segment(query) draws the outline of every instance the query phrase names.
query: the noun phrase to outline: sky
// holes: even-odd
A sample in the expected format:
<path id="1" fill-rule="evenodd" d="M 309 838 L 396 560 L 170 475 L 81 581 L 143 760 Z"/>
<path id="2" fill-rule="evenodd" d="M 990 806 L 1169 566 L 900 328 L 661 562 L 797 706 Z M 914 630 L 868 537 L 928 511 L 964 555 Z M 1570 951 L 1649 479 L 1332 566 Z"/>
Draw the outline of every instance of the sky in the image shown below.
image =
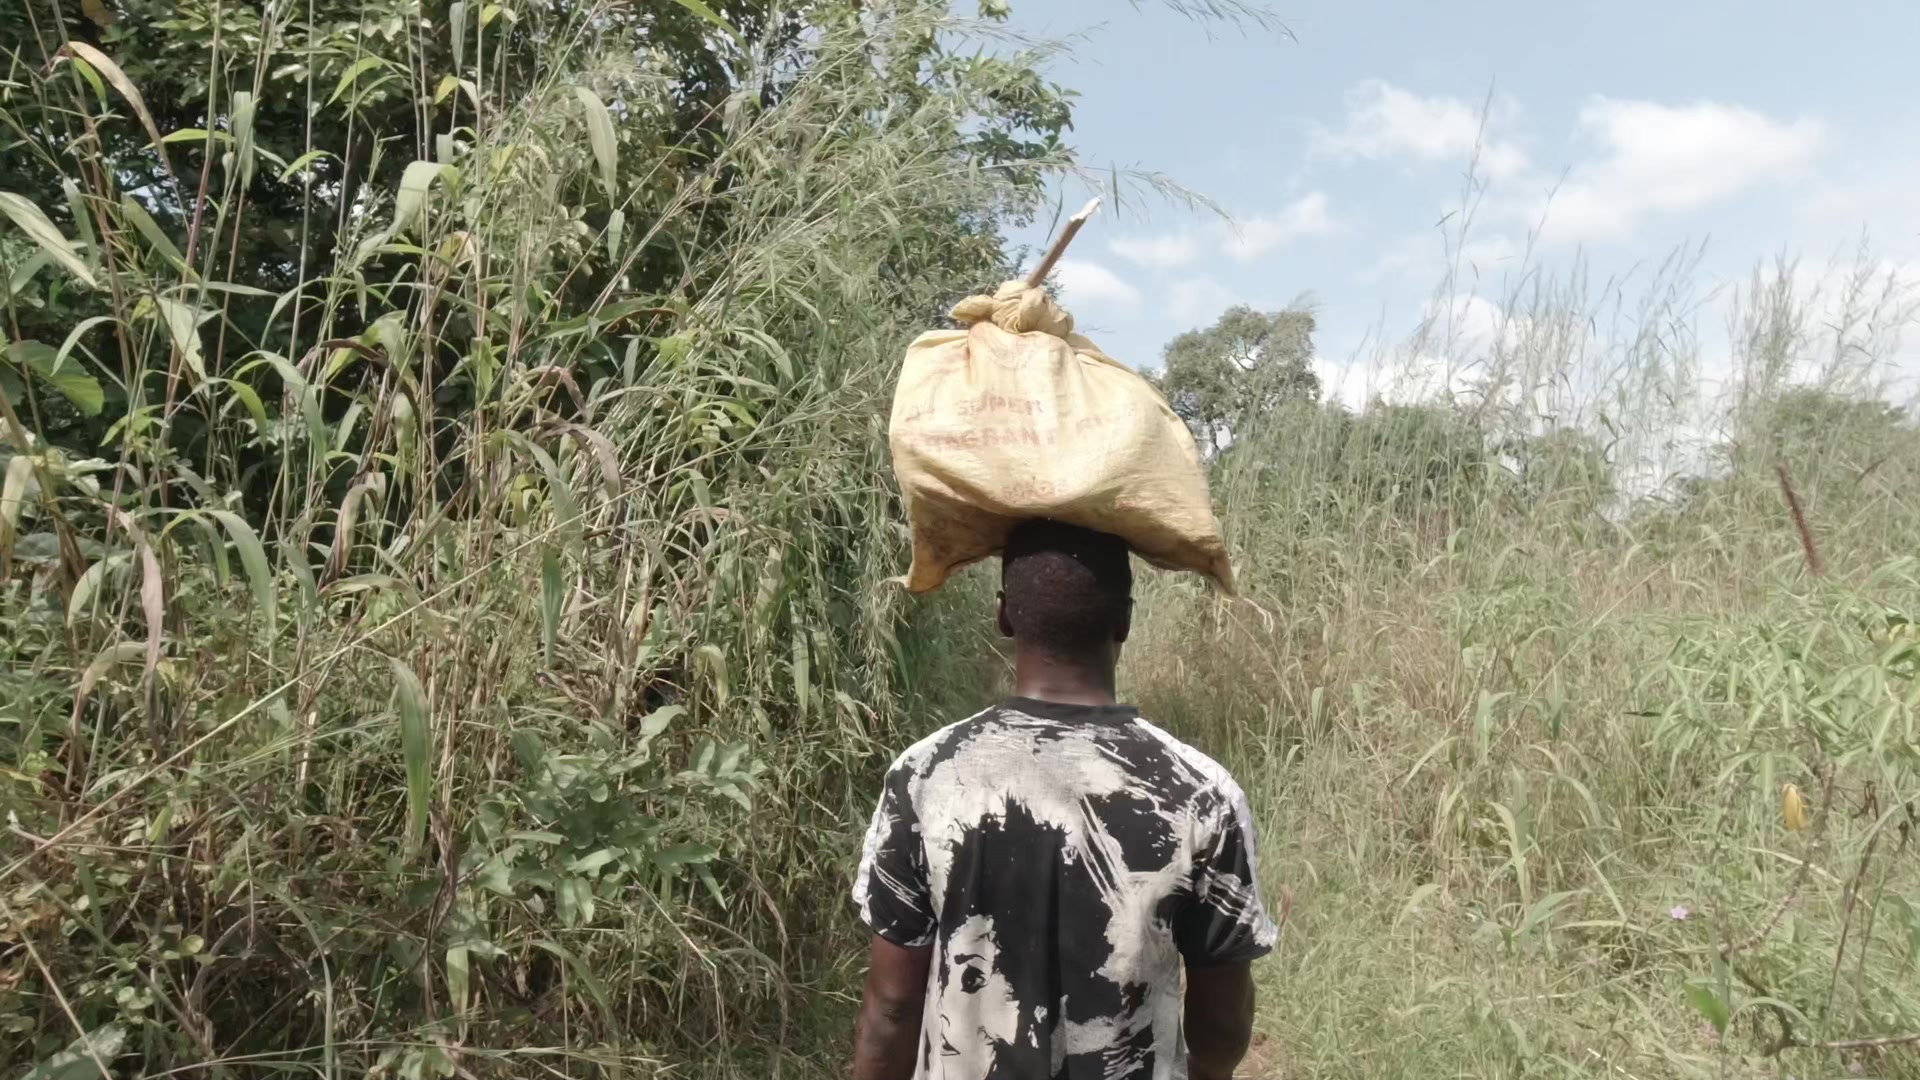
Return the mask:
<path id="1" fill-rule="evenodd" d="M 1920 267 L 1920 93 L 1910 65 L 1920 53 L 1920 4 L 1912 0 L 1843 0 L 1818 6 L 1782 0 L 1617 0 L 1613 2 L 1282 0 L 1270 6 L 1290 34 L 1195 23 L 1159 1 L 1014 0 L 1011 29 L 1033 38 L 1076 40 L 1047 66 L 1049 77 L 1080 93 L 1069 141 L 1092 176 L 1149 170 L 1218 203 L 1234 221 L 1192 212 L 1136 184 L 1083 231 L 1058 271 L 1065 304 L 1110 355 L 1154 368 L 1166 341 L 1238 302 L 1275 310 L 1304 299 L 1318 310 L 1317 362 L 1332 392 L 1357 403 L 1373 392 L 1375 347 L 1405 342 L 1436 303 L 1485 328 L 1512 310 L 1511 289 L 1529 273 L 1562 276 L 1583 261 L 1591 280 L 1644 284 L 1664 256 L 1688 244 L 1703 247 L 1694 276 L 1703 339 L 1720 334 L 1729 293 L 1762 260 L 1798 255 L 1809 282 L 1850 264 L 1865 237 L 1875 266 L 1901 278 Z M 1477 143 L 1481 188 L 1464 241 L 1459 237 L 1464 190 Z M 1094 191 L 1072 180 L 1058 194 L 1062 219 Z M 1452 246 L 1461 254 L 1457 288 L 1436 302 Z M 1039 247 L 1055 222 L 1049 217 L 1014 238 Z"/>

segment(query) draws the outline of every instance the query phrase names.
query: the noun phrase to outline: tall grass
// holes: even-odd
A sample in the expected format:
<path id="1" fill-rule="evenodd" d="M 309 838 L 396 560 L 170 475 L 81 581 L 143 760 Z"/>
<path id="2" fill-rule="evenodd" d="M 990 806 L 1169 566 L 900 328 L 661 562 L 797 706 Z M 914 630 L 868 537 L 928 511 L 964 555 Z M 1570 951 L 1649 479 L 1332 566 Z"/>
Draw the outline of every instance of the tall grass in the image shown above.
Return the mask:
<path id="1" fill-rule="evenodd" d="M 1742 289 L 1702 298 L 1685 252 L 1633 291 L 1535 271 L 1511 281 L 1476 334 L 1460 329 L 1469 283 L 1448 281 L 1421 331 L 1383 363 L 1380 398 L 1360 414 L 1306 404 L 1236 438 L 1216 463 L 1215 486 L 1250 602 L 1223 610 L 1190 583 L 1155 578 L 1144 600 L 1123 677 L 1143 706 L 1226 758 L 1248 784 L 1267 840 L 1265 876 L 1296 896 L 1279 959 L 1265 966 L 1256 1076 L 1920 1076 L 1920 872 L 1912 844 L 1920 800 L 1920 585 L 1911 540 L 1920 529 L 1920 426 L 1875 395 L 1914 310 L 1909 285 L 1870 260 L 1826 278 L 1787 264 L 1764 268 Z M 1726 315 L 1735 353 L 1724 371 L 1703 359 L 1701 320 Z"/>
<path id="2" fill-rule="evenodd" d="M 778 98 L 742 91 L 674 143 L 669 78 L 593 7 L 533 11 L 531 67 L 487 61 L 505 22 L 461 3 L 420 24 L 416 68 L 362 66 L 318 43 L 288 4 L 214 56 L 213 117 L 233 155 L 174 153 L 169 191 L 204 187 L 209 202 L 174 204 L 110 171 L 71 169 L 74 217 L 43 208 L 58 234 L 8 238 L 34 288 L 11 296 L 19 394 L 8 430 L 3 788 L 10 832 L 0 870 L 0 1068 L 76 1074 L 123 1059 L 143 1075 L 614 1075 L 663 1067 L 762 1076 L 792 1067 L 851 932 L 840 897 L 870 775 L 900 741 L 905 705 L 942 689 L 905 675 L 917 640 L 884 580 L 905 566 L 879 420 L 900 346 L 956 297 L 1002 275 L 997 216 L 1018 211 L 1044 158 L 985 168 L 965 143 L 986 89 L 919 68 L 945 15 L 913 6 L 823 29 L 777 59 Z M 378 76 L 429 86 L 457 37 L 451 94 L 420 99 L 418 131 L 347 130 L 374 154 L 418 155 L 391 190 L 366 185 L 340 204 L 337 244 L 302 241 L 278 296 L 242 283 L 256 176 L 318 151 L 365 162 L 367 148 L 253 142 L 245 88 L 286 63 L 310 64 L 318 92 Z M 129 96 L 97 97 L 92 78 L 127 79 L 109 58 L 19 64 L 51 136 L 97 126 L 140 135 L 144 116 Z M 87 282 L 98 313 L 69 342 L 22 340 L 19 327 Z M 122 415 L 95 456 L 48 438 L 96 393 Z M 657 293 L 627 283 L 661 260 L 677 269 Z M 65 171 L 83 159 L 50 142 L 38 162 Z"/>
<path id="3" fill-rule="evenodd" d="M 999 680 L 982 570 L 913 605 L 885 585 L 905 557 L 882 449 L 884 399 L 901 347 L 952 299 L 1004 275 L 998 222 L 1028 212 L 1057 145 L 1010 146 L 1005 131 L 1059 120 L 1058 101 L 1021 65 L 929 48 L 954 28 L 942 10 L 835 8 L 776 56 L 682 3 L 694 52 L 725 43 L 737 93 L 686 98 L 657 12 L 605 5 L 405 11 L 370 2 L 333 27 L 286 3 L 224 16 L 182 4 L 174 34 L 208 43 L 202 126 L 162 131 L 126 91 L 147 69 L 73 47 L 45 20 L 9 43 L 7 162 L 60 196 L 4 208 L 8 402 L 0 522 L 0 801 L 0 1068 L 39 1075 L 827 1075 L 837 1070 L 860 954 L 843 891 L 879 769 L 907 739 L 990 696 Z M 1873 395 L 1912 298 L 1871 262 L 1814 296 L 1797 267 L 1769 267 L 1731 297 L 1703 296 L 1687 251 L 1637 287 L 1525 272 L 1500 293 L 1493 323 L 1466 318 L 1473 282 L 1452 276 L 1362 413 L 1304 404 L 1235 434 L 1214 481 L 1249 602 L 1222 606 L 1191 581 L 1149 578 L 1122 677 L 1143 706 L 1231 763 L 1255 798 L 1269 883 L 1298 899 L 1279 958 L 1266 964 L 1255 1075 L 1914 1075 L 1920 904 L 1914 862 L 1920 431 Z M 1707 358 L 1700 320 L 1727 313 L 1732 362 Z M 398 100 L 401 129 L 368 118 Z"/>

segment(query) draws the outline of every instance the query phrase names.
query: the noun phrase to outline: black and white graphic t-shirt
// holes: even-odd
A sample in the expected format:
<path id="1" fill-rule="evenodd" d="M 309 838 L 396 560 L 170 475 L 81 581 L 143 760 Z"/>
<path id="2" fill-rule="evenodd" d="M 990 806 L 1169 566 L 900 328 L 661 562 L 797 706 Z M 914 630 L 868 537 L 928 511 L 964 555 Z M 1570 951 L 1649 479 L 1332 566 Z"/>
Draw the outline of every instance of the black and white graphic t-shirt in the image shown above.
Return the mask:
<path id="1" fill-rule="evenodd" d="M 900 946 L 934 946 L 915 1080 L 1184 1080 L 1186 1052 L 1181 1032 L 1181 967 L 1243 962 L 1269 952 L 1278 933 L 1257 895 L 1253 828 L 1244 795 L 1223 767 L 1122 707 L 1071 706 L 1014 699 L 920 741 L 894 763 L 868 834 L 853 899 L 872 930 Z"/>

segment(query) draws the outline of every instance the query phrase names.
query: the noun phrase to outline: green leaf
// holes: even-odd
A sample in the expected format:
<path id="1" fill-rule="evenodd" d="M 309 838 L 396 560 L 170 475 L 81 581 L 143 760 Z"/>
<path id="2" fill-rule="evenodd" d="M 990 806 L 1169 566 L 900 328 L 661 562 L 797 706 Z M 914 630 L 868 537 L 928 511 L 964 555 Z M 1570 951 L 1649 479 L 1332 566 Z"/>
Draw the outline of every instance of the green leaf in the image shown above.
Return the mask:
<path id="1" fill-rule="evenodd" d="M 729 687 L 727 663 L 725 652 L 716 644 L 703 644 L 694 651 L 695 667 L 710 678 L 717 702 L 724 707 L 729 698 Z"/>
<path id="2" fill-rule="evenodd" d="M 402 745 L 406 776 L 408 815 L 407 847 L 411 851 L 417 851 L 424 837 L 428 819 L 431 777 L 430 770 L 431 738 L 430 725 L 430 704 L 425 691 L 411 667 L 397 658 L 389 658 L 395 685 L 395 696 L 400 719 Z"/>
<path id="3" fill-rule="evenodd" d="M 335 89 L 326 104 L 331 105 L 363 74 L 373 69 L 387 66 L 387 61 L 375 56 L 366 56 L 349 66 L 338 81 Z"/>
<path id="4" fill-rule="evenodd" d="M 729 23 L 701 0 L 674 0 L 682 7 L 696 16 L 724 32 L 730 37 L 738 38 L 738 31 Z"/>
<path id="5" fill-rule="evenodd" d="M 581 874 L 592 874 L 622 855 L 624 849 L 610 847 L 597 850 L 568 863 L 566 868 L 569 872 Z"/>
<path id="6" fill-rule="evenodd" d="M 1441 889 L 1439 883 L 1426 882 L 1416 888 L 1393 921 L 1396 927 L 1407 918 L 1422 910 L 1424 903 Z"/>
<path id="7" fill-rule="evenodd" d="M 93 598 L 107 574 L 123 568 L 130 562 L 130 556 L 124 552 L 102 558 L 88 567 L 74 587 L 67 609 L 67 623 L 70 627 L 83 615 L 90 615 Z"/>
<path id="8" fill-rule="evenodd" d="M 532 944 L 564 961 L 603 1012 L 609 1023 L 610 1031 L 612 1015 L 610 1000 L 606 987 L 588 965 L 582 963 L 570 952 L 562 946 L 549 940 L 536 940 Z"/>
<path id="9" fill-rule="evenodd" d="M 396 197 L 395 215 L 388 239 L 410 227 L 423 211 L 432 185 L 436 179 L 442 179 L 447 186 L 457 185 L 460 175 L 459 169 L 449 164 L 418 160 L 408 164 L 403 173 Z"/>
<path id="10" fill-rule="evenodd" d="M 669 705 L 652 711 L 642 720 L 638 734 L 642 740 L 648 740 L 663 732 L 673 721 L 685 713 L 685 706 Z"/>
<path id="11" fill-rule="evenodd" d="M 706 864 L 697 864 L 694 869 L 695 874 L 706 888 L 717 904 L 723 908 L 727 907 L 727 899 L 711 869 Z"/>
<path id="12" fill-rule="evenodd" d="M 1686 996 L 1690 1005 L 1707 1019 L 1719 1033 L 1724 1034 L 1730 1018 L 1730 1011 L 1727 1005 L 1712 988 L 1698 982 L 1688 982 L 1685 987 Z"/>
<path id="13" fill-rule="evenodd" d="M 31 256 L 14 269 L 6 284 L 5 299 L 21 294 L 33 277 L 53 259 L 45 250 Z"/>
<path id="14" fill-rule="evenodd" d="M 1524 937 L 1551 917 L 1554 911 L 1565 901 L 1582 890 L 1571 890 L 1550 894 L 1537 902 L 1529 910 L 1516 931 L 1516 937 Z"/>
<path id="15" fill-rule="evenodd" d="M 76 364 L 62 369 L 59 352 L 45 343 L 29 339 L 12 343 L 5 352 L 11 362 L 34 375 L 64 397 L 81 413 L 89 417 L 100 415 L 104 404 L 104 392 L 99 382 Z"/>
<path id="16" fill-rule="evenodd" d="M 713 860 L 718 854 L 718 850 L 706 844 L 688 843 L 679 845 L 656 852 L 653 857 L 654 863 L 662 869 L 670 872 L 684 865 L 704 864 Z"/>
<path id="17" fill-rule="evenodd" d="M 503 856 L 496 854 L 475 874 L 474 884 L 502 896 L 512 897 L 515 893 L 512 881 L 511 868 Z"/>
<path id="18" fill-rule="evenodd" d="M 0 192 L 0 212 L 4 214 L 46 253 L 77 279 L 89 286 L 96 286 L 97 282 L 83 261 L 77 249 L 36 205 L 24 197 L 10 192 Z"/>
<path id="19" fill-rule="evenodd" d="M 268 425 L 268 420 L 263 403 L 255 390 L 246 383 L 235 380 L 217 380 L 228 387 L 234 399 L 238 400 L 247 411 L 255 426 L 256 431 L 264 433 Z"/>
<path id="20" fill-rule="evenodd" d="M 75 58 L 71 61 L 75 69 L 93 92 L 96 100 L 104 110 L 108 105 L 105 85 L 97 71 L 83 60 Z"/>
<path id="21" fill-rule="evenodd" d="M 470 982 L 470 955 L 467 945 L 455 945 L 448 948 L 445 955 L 446 977 L 450 1002 L 456 1014 L 464 1012 L 468 1001 Z"/>
<path id="22" fill-rule="evenodd" d="M 617 162 L 616 138 L 610 114 L 597 95 L 587 87 L 575 87 L 575 94 L 583 108 L 591 148 L 600 168 L 603 184 L 610 200 L 614 197 Z"/>
<path id="23" fill-rule="evenodd" d="M 314 162 L 324 157 L 338 157 L 325 150 L 311 150 L 300 155 L 291 161 L 282 171 L 278 177 L 278 182 L 285 183 L 297 172 L 303 171 Z"/>
<path id="24" fill-rule="evenodd" d="M 64 196 L 75 222 L 77 231 L 85 249 L 91 250 L 96 248 L 95 236 L 87 202 L 80 188 L 72 179 L 63 177 L 61 183 Z"/>
<path id="25" fill-rule="evenodd" d="M 545 545 L 542 555 L 542 597 L 541 608 L 543 652 L 545 665 L 550 669 L 554 662 L 554 649 L 564 596 L 564 587 L 559 549 L 551 545 Z"/>
<path id="26" fill-rule="evenodd" d="M 221 132 L 211 132 L 201 128 L 182 128 L 171 132 L 162 138 L 162 142 L 169 145 L 177 143 L 216 141 L 214 142 L 231 143 L 231 137 Z"/>
<path id="27" fill-rule="evenodd" d="M 173 343 L 197 378 L 204 382 L 206 375 L 199 333 L 200 315 L 194 308 L 165 296 L 154 296 L 154 306 L 165 325 Z"/>
<path id="28" fill-rule="evenodd" d="M 197 281 L 197 276 L 186 263 L 183 255 L 148 212 L 136 199 L 129 195 L 123 197 L 121 205 L 123 215 L 160 255 L 184 275 L 190 281 Z"/>
<path id="29" fill-rule="evenodd" d="M 242 366 L 232 375 L 236 379 L 242 378 L 253 369 L 263 364 L 272 368 L 279 376 L 288 390 L 300 403 L 309 440 L 312 446 L 317 448 L 326 446 L 326 425 L 317 394 L 298 370 L 283 357 L 274 354 L 261 352 Z"/>
<path id="30" fill-rule="evenodd" d="M 511 732 L 510 743 L 523 771 L 531 775 L 539 771 L 546 759 L 546 750 L 543 742 L 537 732 L 523 728 Z"/>
<path id="31" fill-rule="evenodd" d="M 808 647 L 805 632 L 797 629 L 793 632 L 791 646 L 791 670 L 796 708 L 800 717 L 805 718 L 810 710 L 811 686 L 811 667 Z"/>
<path id="32" fill-rule="evenodd" d="M 464 67 L 465 46 L 468 18 L 468 3 L 464 0 L 456 0 L 449 6 L 448 13 L 452 55 L 456 71 Z"/>
<path id="33" fill-rule="evenodd" d="M 76 715 L 93 689 L 106 674 L 114 668 L 141 660 L 147 651 L 144 642 L 130 641 L 121 641 L 107 646 L 97 653 L 83 673 L 75 693 L 75 709 Z"/>
<path id="34" fill-rule="evenodd" d="M 271 641 L 275 634 L 277 615 L 272 568 L 257 533 L 239 514 L 223 510 L 207 510 L 208 515 L 223 524 L 239 551 L 241 560 L 247 574 L 253 598 L 266 628 L 267 639 Z"/>
<path id="35" fill-rule="evenodd" d="M 213 281 L 199 283 L 198 288 L 213 292 L 218 292 L 236 296 L 259 298 L 276 298 L 280 295 L 265 289 L 227 282 Z M 185 295 L 194 291 L 194 286 L 182 285 L 172 290 Z"/>
<path id="36" fill-rule="evenodd" d="M 576 548 L 583 538 L 583 528 L 577 497 L 558 465 L 547 451 L 521 436 L 516 440 L 536 461 L 548 481 L 549 491 L 559 532 L 567 547 Z"/>
<path id="37" fill-rule="evenodd" d="M 623 209 L 615 208 L 609 215 L 606 228 L 607 246 L 609 258 L 617 260 L 620 255 L 620 247 L 624 231 L 625 217 Z"/>
<path id="38" fill-rule="evenodd" d="M 0 570 L 4 569 L 11 554 L 21 514 L 27 500 L 37 488 L 34 472 L 34 459 L 24 455 L 16 455 L 9 459 L 0 491 Z"/>
<path id="39" fill-rule="evenodd" d="M 22 1075 L 20 1080 L 94 1080 L 103 1075 L 102 1068 L 121 1055 L 127 1041 L 125 1030 L 116 1024 L 108 1024 L 91 1031 Z"/>
<path id="40" fill-rule="evenodd" d="M 80 338 L 89 330 L 98 325 L 115 321 L 113 316 L 100 315 L 84 319 L 75 325 L 57 351 L 53 359 L 52 373 L 58 373 L 71 352 L 76 346 Z"/>
<path id="41" fill-rule="evenodd" d="M 231 580 L 231 567 L 225 543 L 218 528 L 201 514 L 196 512 L 179 515 L 161 531 L 161 536 L 165 535 L 178 525 L 187 524 L 199 532 L 214 563 L 216 585 L 224 588 Z"/>
<path id="42" fill-rule="evenodd" d="M 1483 690 L 1480 694 L 1474 721 L 1476 741 L 1476 760 L 1484 765 L 1488 758 L 1496 725 L 1495 706 L 1510 695 L 1507 691 L 1496 693 Z"/>
<path id="43" fill-rule="evenodd" d="M 748 328 L 744 328 L 739 331 L 741 336 L 761 347 L 766 353 L 784 382 L 791 382 L 793 378 L 793 365 L 790 355 L 780 343 L 765 333 Z"/>
<path id="44" fill-rule="evenodd" d="M 243 186 L 251 184 L 255 168 L 254 134 L 255 98 L 249 91 L 235 91 L 232 96 L 232 111 L 229 121 L 229 129 L 236 141 L 235 156 L 241 169 L 241 182 Z"/>

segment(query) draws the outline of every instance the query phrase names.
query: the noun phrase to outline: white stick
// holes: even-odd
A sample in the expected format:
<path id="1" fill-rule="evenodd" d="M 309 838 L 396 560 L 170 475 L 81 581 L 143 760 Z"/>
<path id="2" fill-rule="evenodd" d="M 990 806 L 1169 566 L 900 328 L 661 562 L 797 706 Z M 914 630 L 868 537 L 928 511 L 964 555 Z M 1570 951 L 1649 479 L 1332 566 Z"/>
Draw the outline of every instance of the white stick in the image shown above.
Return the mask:
<path id="1" fill-rule="evenodd" d="M 1096 196 L 1080 211 L 1071 217 L 1039 263 L 1026 279 L 1027 288 L 1039 287 L 1054 267 L 1085 222 L 1098 210 L 1102 200 Z"/>

